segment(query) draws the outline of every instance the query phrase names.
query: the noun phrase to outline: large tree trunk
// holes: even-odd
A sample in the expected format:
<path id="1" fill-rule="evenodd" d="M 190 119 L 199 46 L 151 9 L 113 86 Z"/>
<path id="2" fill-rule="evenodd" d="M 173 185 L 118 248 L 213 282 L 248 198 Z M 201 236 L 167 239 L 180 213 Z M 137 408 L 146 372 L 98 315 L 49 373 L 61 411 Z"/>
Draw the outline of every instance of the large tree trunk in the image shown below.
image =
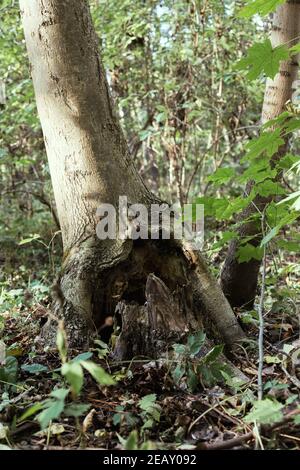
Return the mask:
<path id="1" fill-rule="evenodd" d="M 255 299 L 261 262 L 255 259 L 245 262 L 239 263 L 237 259 L 237 253 L 239 246 L 239 240 L 247 237 L 254 237 L 248 242 L 256 247 L 260 244 L 262 236 L 260 223 L 250 219 L 259 209 L 262 213 L 272 198 L 266 198 L 257 195 L 254 200 L 241 214 L 239 221 L 247 221 L 241 225 L 238 231 L 238 238 L 231 242 L 221 274 L 221 286 L 232 307 L 240 307 L 251 308 Z M 267 80 L 262 112 L 262 124 L 277 117 L 284 111 L 286 104 L 292 97 L 294 90 L 293 85 L 298 77 L 299 63 L 299 55 L 281 63 L 279 72 L 274 79 Z M 284 44 L 290 47 L 299 42 L 300 28 L 300 0 L 292 0 L 278 7 L 274 15 L 271 36 L 272 47 Z M 273 163 L 285 153 L 287 146 L 287 141 L 273 158 Z M 251 180 L 246 186 L 246 195 L 250 194 L 254 184 Z"/>
<path id="2" fill-rule="evenodd" d="M 130 204 L 143 203 L 148 207 L 157 200 L 145 187 L 136 170 L 128 152 L 126 143 L 113 109 L 104 69 L 99 57 L 97 42 L 87 1 L 81 0 L 20 0 L 21 11 L 39 115 L 41 121 L 64 245 L 64 260 L 56 288 L 55 314 L 64 318 L 70 344 L 77 346 L 85 345 L 96 330 L 105 323 L 105 318 L 118 314 L 122 319 L 122 338 L 117 351 L 120 357 L 151 351 L 157 347 L 152 339 L 155 331 L 161 331 L 164 338 L 173 330 L 177 336 L 202 327 L 203 322 L 228 345 L 244 336 L 221 290 L 209 272 L 201 256 L 176 240 L 99 240 L 96 235 L 97 209 L 102 203 L 110 203 L 118 210 L 119 196 L 126 195 Z M 49 340 L 56 333 L 50 320 L 43 333 Z M 173 308 L 171 314 L 167 314 L 162 306 L 167 297 Z M 126 348 L 128 340 L 136 344 Z M 147 350 L 146 341 L 151 343 Z"/>

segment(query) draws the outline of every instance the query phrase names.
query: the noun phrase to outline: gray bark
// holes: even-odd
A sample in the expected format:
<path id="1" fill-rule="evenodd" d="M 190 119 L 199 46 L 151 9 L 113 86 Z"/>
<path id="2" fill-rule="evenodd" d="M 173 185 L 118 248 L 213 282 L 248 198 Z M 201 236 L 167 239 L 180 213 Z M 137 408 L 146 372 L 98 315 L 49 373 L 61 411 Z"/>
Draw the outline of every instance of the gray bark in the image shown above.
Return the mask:
<path id="1" fill-rule="evenodd" d="M 87 1 L 81 0 L 20 0 L 22 17 L 40 121 L 42 125 L 64 246 L 64 258 L 60 275 L 54 290 L 54 311 L 57 317 L 63 317 L 70 343 L 76 346 L 86 344 L 91 336 L 105 321 L 106 317 L 113 316 L 118 305 L 134 302 L 139 312 L 146 299 L 146 284 L 152 272 L 163 280 L 170 292 L 170 302 L 175 291 L 178 306 L 173 315 L 183 332 L 202 328 L 209 318 L 221 340 L 231 344 L 244 336 L 235 319 L 233 313 L 221 290 L 209 272 L 201 256 L 193 254 L 187 246 L 174 241 L 135 243 L 129 240 L 100 241 L 96 235 L 96 211 L 101 203 L 110 203 L 117 208 L 119 196 L 126 195 L 130 204 L 142 203 L 148 206 L 153 202 L 157 202 L 144 185 L 131 160 L 124 137 L 114 113 L 104 69 L 100 59 L 95 35 Z M 56 333 L 50 320 L 42 334 L 50 340 Z M 166 316 L 164 322 L 166 329 L 171 329 L 170 316 Z M 180 295 L 185 300 L 179 302 Z"/>

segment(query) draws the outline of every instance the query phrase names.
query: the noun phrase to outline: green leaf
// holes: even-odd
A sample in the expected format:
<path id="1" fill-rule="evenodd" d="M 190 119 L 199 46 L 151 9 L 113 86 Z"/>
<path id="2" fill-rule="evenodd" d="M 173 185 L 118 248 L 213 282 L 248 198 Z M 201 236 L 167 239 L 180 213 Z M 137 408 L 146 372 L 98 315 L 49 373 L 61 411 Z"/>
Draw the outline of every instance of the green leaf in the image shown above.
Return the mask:
<path id="1" fill-rule="evenodd" d="M 240 17 L 248 18 L 256 14 L 260 14 L 260 15 L 264 16 L 276 10 L 277 7 L 285 2 L 285 0 L 251 0 L 247 2 L 247 5 L 242 8 L 239 12 L 237 16 Z"/>
<path id="2" fill-rule="evenodd" d="M 86 353 L 82 353 L 73 358 L 70 362 L 72 363 L 77 362 L 85 361 L 89 359 L 93 356 L 93 353 L 91 352 L 84 352 Z"/>
<path id="3" fill-rule="evenodd" d="M 290 201 L 296 199 L 293 203 L 291 207 L 297 211 L 299 211 L 300 209 L 300 190 L 295 192 L 294 192 L 284 199 L 277 204 L 279 205 L 285 203 L 285 202 Z"/>
<path id="4" fill-rule="evenodd" d="M 269 179 L 267 179 L 262 182 L 256 185 L 253 189 L 253 194 L 258 194 L 263 197 L 267 197 L 271 195 L 281 195 L 285 194 L 285 190 L 283 188 L 280 184 Z"/>
<path id="5" fill-rule="evenodd" d="M 73 403 L 65 407 L 64 411 L 64 415 L 69 416 L 78 417 L 86 413 L 90 407 L 92 405 L 80 403 Z"/>
<path id="6" fill-rule="evenodd" d="M 101 385 L 106 386 L 115 385 L 115 381 L 114 380 L 104 369 L 93 362 L 91 361 L 82 361 L 81 364 L 92 376 L 96 381 L 98 383 Z"/>
<path id="7" fill-rule="evenodd" d="M 175 343 L 177 344 L 173 344 L 173 346 L 172 346 L 176 354 L 181 355 L 185 355 L 187 351 L 187 349 L 185 345 L 183 344 L 179 344 Z"/>
<path id="8" fill-rule="evenodd" d="M 125 451 L 126 450 L 138 450 L 138 434 L 136 430 L 135 430 L 131 432 L 127 439 L 122 438 L 118 433 L 117 435 L 119 440 Z"/>
<path id="9" fill-rule="evenodd" d="M 71 387 L 73 393 L 77 396 L 80 392 L 83 385 L 83 371 L 81 366 L 79 362 L 70 362 L 62 365 L 61 372 L 63 376 L 65 376 L 68 382 Z"/>
<path id="10" fill-rule="evenodd" d="M 48 371 L 48 369 L 46 366 L 39 364 L 31 364 L 29 365 L 22 365 L 21 368 L 22 370 L 31 374 L 39 374 L 39 373 Z"/>
<path id="11" fill-rule="evenodd" d="M 247 70 L 247 76 L 249 80 L 253 80 L 264 74 L 272 80 L 279 71 L 280 62 L 289 58 L 289 49 L 284 45 L 278 46 L 273 49 L 270 39 L 266 39 L 263 43 L 255 43 L 248 51 L 248 55 L 239 61 L 235 66 L 236 69 L 241 70 Z"/>
<path id="12" fill-rule="evenodd" d="M 50 401 L 48 405 L 37 417 L 37 419 L 41 427 L 41 429 L 45 429 L 49 424 L 52 420 L 56 419 L 60 416 L 64 409 L 64 401 L 62 400 L 56 400 L 54 401 Z"/>
<path id="13" fill-rule="evenodd" d="M 59 352 L 60 356 L 62 362 L 65 362 L 67 359 L 67 347 L 65 333 L 60 327 L 57 332 L 56 342 L 57 348 Z"/>
<path id="14" fill-rule="evenodd" d="M 0 369 L 0 380 L 4 382 L 6 382 L 10 384 L 16 384 L 17 380 L 18 372 L 18 362 L 16 358 L 12 356 L 8 356 L 5 360 L 5 365 L 3 365 Z"/>
<path id="15" fill-rule="evenodd" d="M 294 415 L 293 421 L 295 425 L 300 425 L 300 414 L 299 414 L 295 416 Z"/>
<path id="16" fill-rule="evenodd" d="M 196 390 L 199 383 L 198 377 L 197 376 L 194 371 L 191 367 L 188 368 L 187 377 L 187 385 L 190 391 L 193 392 Z"/>
<path id="17" fill-rule="evenodd" d="M 198 354 L 200 350 L 204 343 L 206 336 L 204 332 L 203 331 L 200 331 L 192 335 L 191 334 L 188 338 L 188 342 L 187 342 L 189 349 L 190 354 L 194 356 Z"/>
<path id="18" fill-rule="evenodd" d="M 176 367 L 172 372 L 172 376 L 174 380 L 175 383 L 178 384 L 180 383 L 180 381 L 184 375 L 185 373 L 185 368 L 179 363 Z"/>
<path id="19" fill-rule="evenodd" d="M 32 237 L 21 240 L 19 243 L 20 246 L 26 244 L 31 243 L 33 241 L 40 239 L 40 235 L 38 234 L 34 234 Z"/>
<path id="20" fill-rule="evenodd" d="M 284 405 L 276 401 L 266 398 L 266 399 L 255 402 L 253 407 L 251 411 L 244 419 L 246 423 L 256 422 L 262 424 L 272 424 L 279 421 L 283 418 L 283 414 L 281 410 L 284 408 Z"/>
<path id="21" fill-rule="evenodd" d="M 262 239 L 261 243 L 261 247 L 267 244 L 277 235 L 279 231 L 278 227 L 275 227 L 271 229 L 266 236 Z"/>
<path id="22" fill-rule="evenodd" d="M 228 182 L 236 173 L 234 169 L 232 168 L 220 168 L 216 170 L 214 174 L 208 177 L 207 180 L 213 182 L 220 184 L 222 184 Z"/>
<path id="23" fill-rule="evenodd" d="M 150 394 L 143 397 L 143 398 L 139 400 L 138 404 L 141 409 L 145 411 L 148 411 L 151 407 L 152 409 L 153 404 L 156 402 L 157 396 L 156 394 Z"/>
<path id="24" fill-rule="evenodd" d="M 62 389 L 57 389 L 52 391 L 50 394 L 50 396 L 57 399 L 57 400 L 61 400 L 64 401 L 68 395 L 69 393 L 69 389 L 60 388 Z"/>
<path id="25" fill-rule="evenodd" d="M 19 419 L 18 418 L 18 422 L 21 422 L 28 419 L 30 417 L 35 414 L 43 408 L 43 403 L 36 403 L 23 413 Z"/>
<path id="26" fill-rule="evenodd" d="M 281 137 L 281 131 L 279 128 L 271 132 L 267 131 L 261 133 L 259 137 L 250 141 L 246 146 L 247 152 L 246 156 L 242 159 L 243 161 L 247 160 L 251 160 L 259 157 L 263 154 L 270 158 L 273 156 L 284 143 L 284 141 Z"/>
<path id="27" fill-rule="evenodd" d="M 237 251 L 237 256 L 239 263 L 245 262 L 249 262 L 252 258 L 253 259 L 261 260 L 263 255 L 263 249 L 260 247 L 255 247 L 252 245 L 248 243 L 244 245 L 239 247 Z"/>
<path id="28" fill-rule="evenodd" d="M 224 346 L 222 344 L 220 345 L 216 345 L 216 346 L 212 348 L 212 350 L 207 353 L 203 359 L 203 362 L 206 364 L 210 364 L 214 362 L 220 355 L 223 351 Z"/>

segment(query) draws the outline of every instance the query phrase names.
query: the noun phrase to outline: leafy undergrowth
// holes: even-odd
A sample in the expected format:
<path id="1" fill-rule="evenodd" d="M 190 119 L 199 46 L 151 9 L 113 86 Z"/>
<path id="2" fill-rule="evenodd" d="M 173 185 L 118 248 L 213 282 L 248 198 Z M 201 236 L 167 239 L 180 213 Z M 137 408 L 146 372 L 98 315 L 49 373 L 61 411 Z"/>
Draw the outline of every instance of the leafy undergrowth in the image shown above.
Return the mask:
<path id="1" fill-rule="evenodd" d="M 300 366 L 299 309 L 297 302 L 297 267 L 289 261 L 288 272 L 283 269 L 276 276 L 282 281 L 275 291 L 271 273 L 265 302 L 264 363 L 263 373 L 264 399 L 257 401 L 258 331 L 258 316 L 256 311 L 237 313 L 248 335 L 248 340 L 237 348 L 230 358 L 232 362 L 245 376 L 236 378 L 236 372 L 222 362 L 222 347 L 218 346 L 201 355 L 204 336 L 202 332 L 189 336 L 185 344 L 174 345 L 169 357 L 158 361 L 140 358 L 124 363 L 113 362 L 110 358 L 110 349 L 99 339 L 88 352 L 68 350 L 63 325 L 58 324 L 57 349 L 44 349 L 37 338 L 41 325 L 47 320 L 47 292 L 39 287 L 40 297 L 38 301 L 21 290 L 10 291 L 2 300 L 0 356 L 0 446 L 21 449 L 97 448 L 102 449 L 124 448 L 129 449 L 216 449 L 229 448 L 300 449 Z"/>

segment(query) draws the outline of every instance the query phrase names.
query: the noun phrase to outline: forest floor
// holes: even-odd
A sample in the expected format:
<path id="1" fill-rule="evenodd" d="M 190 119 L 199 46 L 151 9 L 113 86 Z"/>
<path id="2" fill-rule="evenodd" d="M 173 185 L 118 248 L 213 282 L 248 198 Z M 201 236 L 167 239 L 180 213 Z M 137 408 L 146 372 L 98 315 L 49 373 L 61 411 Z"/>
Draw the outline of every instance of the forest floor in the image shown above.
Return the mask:
<path id="1" fill-rule="evenodd" d="M 168 361 L 133 360 L 127 363 L 115 363 L 109 360 L 109 350 L 99 341 L 87 356 L 107 370 L 115 378 L 115 386 L 99 386 L 90 375 L 86 374 L 80 397 L 71 399 L 72 404 L 84 403 L 88 405 L 79 417 L 68 416 L 62 404 L 60 410 L 56 410 L 58 417 L 50 421 L 42 431 L 35 415 L 47 401 L 51 392 L 60 387 L 66 387 L 65 378 L 60 374 L 61 361 L 57 350 L 44 349 L 35 339 L 47 317 L 49 299 L 36 303 L 30 300 L 2 313 L 3 322 L 1 336 L 8 357 L 13 358 L 0 368 L 0 444 L 19 449 L 40 449 L 87 448 L 110 449 L 118 448 L 137 449 L 143 443 L 143 448 L 154 449 L 219 449 L 228 448 L 300 449 L 300 366 L 299 313 L 295 299 L 297 288 L 297 268 L 290 260 L 276 275 L 280 281 L 275 290 L 270 271 L 265 301 L 264 352 L 264 364 L 262 375 L 264 386 L 264 399 L 261 406 L 257 404 L 258 349 L 258 322 L 257 311 L 237 312 L 248 335 L 248 341 L 231 356 L 232 363 L 249 379 L 245 382 L 224 376 L 225 380 L 207 386 L 201 379 L 191 387 L 184 372 L 180 373 L 177 381 Z M 73 358 L 83 351 L 68 351 L 68 357 Z M 24 411 L 30 410 L 24 418 Z"/>

